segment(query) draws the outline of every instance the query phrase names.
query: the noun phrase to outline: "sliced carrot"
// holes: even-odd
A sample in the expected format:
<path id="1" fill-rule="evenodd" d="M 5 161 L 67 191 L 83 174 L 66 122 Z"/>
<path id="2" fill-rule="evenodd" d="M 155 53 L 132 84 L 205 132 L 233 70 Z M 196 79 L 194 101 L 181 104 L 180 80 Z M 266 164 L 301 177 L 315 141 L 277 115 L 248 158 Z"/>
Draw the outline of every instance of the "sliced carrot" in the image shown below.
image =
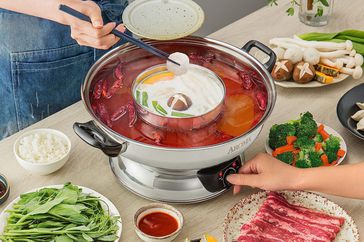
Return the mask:
<path id="1" fill-rule="evenodd" d="M 320 126 L 319 124 L 318 131 L 319 132 L 323 130 L 324 130 L 324 125 L 322 123 Z"/>
<path id="2" fill-rule="evenodd" d="M 275 152 L 277 155 L 282 154 L 286 152 L 294 151 L 295 149 L 293 145 L 284 145 L 286 146 L 282 146 L 275 149 Z"/>
<path id="3" fill-rule="evenodd" d="M 338 163 L 338 160 L 337 160 L 335 161 L 334 161 L 329 165 L 334 166 Z"/>
<path id="4" fill-rule="evenodd" d="M 295 136 L 287 136 L 286 139 L 288 145 L 293 145 L 293 144 L 297 139 L 297 137 Z"/>
<path id="5" fill-rule="evenodd" d="M 330 136 L 324 129 L 317 132 L 323 137 L 323 140 L 325 140 L 329 138 Z"/>
<path id="6" fill-rule="evenodd" d="M 322 148 L 322 143 L 315 143 L 315 151 L 320 151 Z"/>
<path id="7" fill-rule="evenodd" d="M 324 166 L 329 166 L 330 164 L 328 160 L 328 158 L 326 154 L 323 154 L 321 157 L 321 159 L 323 163 Z"/>
<path id="8" fill-rule="evenodd" d="M 297 154 L 300 152 L 300 149 L 296 149 L 292 151 L 292 153 Z"/>
<path id="9" fill-rule="evenodd" d="M 339 149 L 337 153 L 337 156 L 340 157 L 344 157 L 344 156 L 346 152 L 345 150 Z"/>
<path id="10" fill-rule="evenodd" d="M 277 157 L 277 155 L 276 151 L 273 151 L 272 154 L 273 157 Z"/>

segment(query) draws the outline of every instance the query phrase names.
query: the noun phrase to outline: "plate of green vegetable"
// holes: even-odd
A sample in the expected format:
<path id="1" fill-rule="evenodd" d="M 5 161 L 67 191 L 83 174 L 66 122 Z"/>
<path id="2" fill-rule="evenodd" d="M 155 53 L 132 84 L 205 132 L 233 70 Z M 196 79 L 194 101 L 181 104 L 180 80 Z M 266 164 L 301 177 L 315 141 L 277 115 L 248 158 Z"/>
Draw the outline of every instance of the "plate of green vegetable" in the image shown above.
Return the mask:
<path id="1" fill-rule="evenodd" d="M 266 151 L 278 159 L 286 163 L 299 168 L 306 168 L 338 165 L 345 159 L 347 151 L 347 147 L 345 142 L 341 135 L 331 128 L 322 124 L 316 122 L 310 112 L 307 112 L 300 115 L 300 118 L 296 120 L 292 120 L 282 124 L 276 124 L 271 127 L 268 138 L 266 142 Z"/>
<path id="2" fill-rule="evenodd" d="M 57 185 L 44 187 L 36 189 L 21 195 L 9 204 L 0 215 L 0 241 L 6 242 L 15 241 L 30 241 L 71 242 L 75 241 L 79 242 L 96 241 L 119 241 L 122 230 L 122 225 L 119 212 L 115 206 L 104 196 L 88 188 L 74 185 L 69 182 L 64 185 Z"/>

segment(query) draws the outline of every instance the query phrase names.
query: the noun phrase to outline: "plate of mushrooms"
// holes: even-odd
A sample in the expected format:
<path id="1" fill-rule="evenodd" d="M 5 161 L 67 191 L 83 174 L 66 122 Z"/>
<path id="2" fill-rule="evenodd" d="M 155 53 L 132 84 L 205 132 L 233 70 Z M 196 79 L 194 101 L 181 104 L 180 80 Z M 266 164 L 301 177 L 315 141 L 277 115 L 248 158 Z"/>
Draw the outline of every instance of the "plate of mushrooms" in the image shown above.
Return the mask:
<path id="1" fill-rule="evenodd" d="M 363 56 L 357 53 L 353 48 L 353 44 L 349 39 L 345 42 L 341 43 L 318 41 L 308 41 L 300 39 L 297 35 L 292 38 L 272 38 L 269 43 L 272 47 L 277 56 L 277 61 L 272 71 L 272 76 L 275 80 L 276 85 L 287 88 L 306 88 L 319 87 L 340 82 L 346 79 L 350 76 L 354 79 L 362 78 L 363 72 L 362 66 L 364 62 Z"/>
<path id="2" fill-rule="evenodd" d="M 343 96 L 340 100 L 337 105 L 337 115 L 342 125 L 350 131 L 351 133 L 359 138 L 364 140 L 364 83 L 355 87 L 350 90 L 345 94 Z"/>

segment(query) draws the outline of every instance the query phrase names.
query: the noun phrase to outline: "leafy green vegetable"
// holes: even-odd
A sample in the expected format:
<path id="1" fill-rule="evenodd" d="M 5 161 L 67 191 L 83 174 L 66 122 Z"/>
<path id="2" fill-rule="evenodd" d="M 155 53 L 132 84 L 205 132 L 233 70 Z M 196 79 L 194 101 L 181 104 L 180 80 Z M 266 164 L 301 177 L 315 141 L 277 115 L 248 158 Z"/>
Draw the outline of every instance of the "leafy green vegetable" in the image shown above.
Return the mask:
<path id="1" fill-rule="evenodd" d="M 317 7 L 317 11 L 315 17 L 324 15 L 323 14 L 323 6 L 328 7 L 329 7 L 329 2 L 326 0 L 313 0 L 313 3 L 318 5 Z M 287 15 L 289 16 L 293 16 L 295 12 L 295 6 L 299 6 L 301 5 L 299 1 L 295 0 L 290 0 L 290 6 L 286 11 Z M 269 5 L 272 6 L 277 6 L 278 4 L 278 0 L 267 0 Z M 306 4 L 308 4 L 307 2 Z"/>
<path id="2" fill-rule="evenodd" d="M 317 32 L 307 33 L 299 35 L 300 38 L 305 40 L 314 41 L 321 41 L 340 42 L 338 43 L 343 42 L 347 40 L 351 40 L 353 43 L 353 47 L 356 51 L 358 53 L 364 56 L 364 31 L 358 30 L 345 30 L 345 31 L 334 33 L 319 33 Z"/>
<path id="3" fill-rule="evenodd" d="M 11 210 L 7 211 L 9 215 L 3 234 L 0 236 L 0 240 L 4 242 L 16 242 L 20 241 L 37 242 L 42 242 L 46 241 L 53 242 L 68 242 L 107 241 L 114 241 L 118 239 L 116 235 L 118 228 L 119 218 L 115 216 L 111 216 L 103 208 L 101 204 L 102 202 L 99 198 L 82 193 L 81 189 L 70 183 L 66 183 L 62 189 L 48 188 L 42 189 L 38 191 L 21 195 L 19 201 L 15 204 Z"/>

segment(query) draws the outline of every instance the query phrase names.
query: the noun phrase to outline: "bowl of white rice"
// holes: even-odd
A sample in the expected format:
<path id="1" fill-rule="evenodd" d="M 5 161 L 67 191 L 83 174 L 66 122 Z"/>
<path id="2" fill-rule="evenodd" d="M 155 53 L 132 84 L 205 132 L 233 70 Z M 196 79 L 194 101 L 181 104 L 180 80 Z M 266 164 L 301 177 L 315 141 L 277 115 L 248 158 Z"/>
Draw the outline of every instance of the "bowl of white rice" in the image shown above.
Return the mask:
<path id="1" fill-rule="evenodd" d="M 46 175 L 54 172 L 60 169 L 67 161 L 70 155 L 71 145 L 70 139 L 63 133 L 57 130 L 51 129 L 36 129 L 24 133 L 16 140 L 13 148 L 16 159 L 23 168 L 35 174 L 42 175 Z"/>

